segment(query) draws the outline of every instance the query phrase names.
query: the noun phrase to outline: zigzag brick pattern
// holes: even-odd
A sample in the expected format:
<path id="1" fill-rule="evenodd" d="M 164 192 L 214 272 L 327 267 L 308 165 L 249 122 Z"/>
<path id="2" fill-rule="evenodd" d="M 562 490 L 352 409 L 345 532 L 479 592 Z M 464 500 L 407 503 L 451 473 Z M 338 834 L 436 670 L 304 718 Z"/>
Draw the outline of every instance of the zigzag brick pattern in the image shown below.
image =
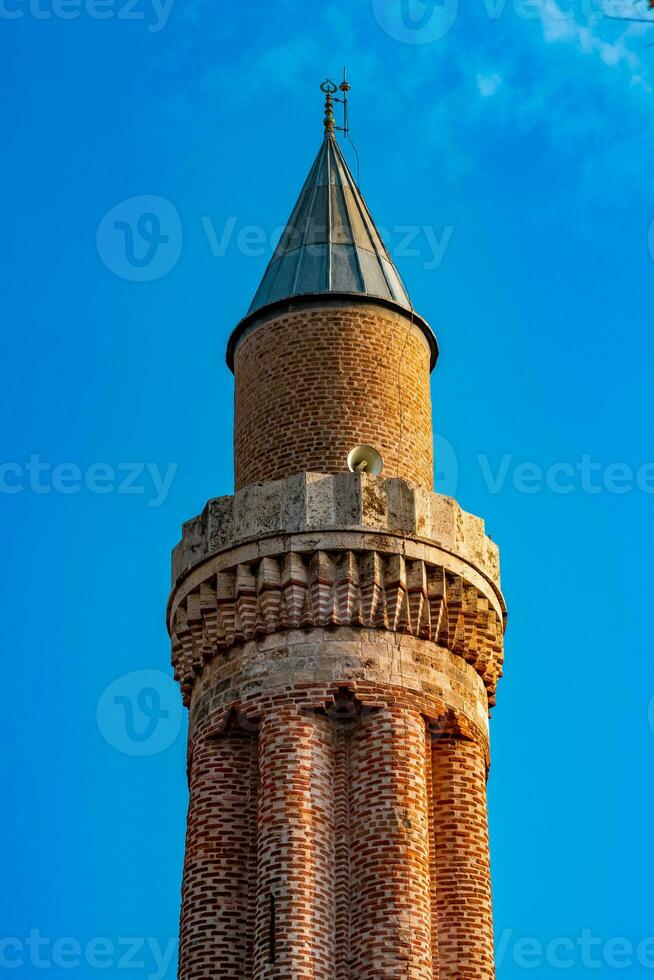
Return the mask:
<path id="1" fill-rule="evenodd" d="M 349 551 L 341 554 L 317 553 L 310 557 L 294 552 L 275 558 L 266 558 L 254 565 L 238 565 L 234 570 L 222 571 L 190 593 L 177 608 L 172 631 L 173 665 L 188 704 L 195 681 L 209 661 L 226 653 L 236 645 L 287 629 L 341 626 L 366 627 L 412 635 L 442 645 L 471 664 L 484 680 L 492 707 L 503 661 L 503 624 L 487 598 L 474 586 L 461 577 L 420 560 L 409 561 L 398 555 L 387 557 L 377 552 L 357 553 Z"/>

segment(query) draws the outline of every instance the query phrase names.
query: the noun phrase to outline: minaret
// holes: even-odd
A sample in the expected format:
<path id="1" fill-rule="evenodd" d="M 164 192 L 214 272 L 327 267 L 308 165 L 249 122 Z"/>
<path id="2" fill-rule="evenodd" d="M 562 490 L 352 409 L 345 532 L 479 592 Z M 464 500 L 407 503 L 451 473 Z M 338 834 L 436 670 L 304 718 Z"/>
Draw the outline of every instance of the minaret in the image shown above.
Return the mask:
<path id="1" fill-rule="evenodd" d="M 325 138 L 249 311 L 231 335 L 226 359 L 235 376 L 235 495 L 210 500 L 202 514 L 186 523 L 173 557 L 173 589 L 167 609 L 175 672 L 190 712 L 188 767 L 190 794 L 181 922 L 180 977 L 184 980 L 477 980 L 494 977 L 486 786 L 489 758 L 488 720 L 501 670 L 506 612 L 499 584 L 498 547 L 485 535 L 483 521 L 462 511 L 454 500 L 434 493 L 429 378 L 439 353 L 434 334 L 412 303 L 336 141 L 333 111 L 335 86 L 326 84 Z"/>

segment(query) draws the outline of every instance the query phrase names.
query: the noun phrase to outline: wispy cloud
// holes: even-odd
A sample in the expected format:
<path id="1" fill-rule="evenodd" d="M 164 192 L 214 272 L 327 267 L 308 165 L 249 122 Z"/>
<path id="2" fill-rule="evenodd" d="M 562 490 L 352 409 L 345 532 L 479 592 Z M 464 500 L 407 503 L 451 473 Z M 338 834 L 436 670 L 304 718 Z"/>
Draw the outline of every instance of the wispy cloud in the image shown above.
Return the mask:
<path id="1" fill-rule="evenodd" d="M 654 134 L 651 109 L 652 79 L 650 61 L 645 55 L 647 26 L 609 20 L 587 3 L 559 5 L 562 0 L 541 0 L 530 4 L 530 16 L 519 14 L 519 1 L 477 0 L 459 7 L 455 24 L 443 38 L 429 45 L 404 44 L 388 36 L 376 21 L 371 0 L 351 5 L 328 1 L 312 9 L 310 24 L 300 0 L 280 0 L 274 16 L 263 16 L 264 4 L 250 0 L 249 9 L 256 24 L 251 45 L 238 47 L 231 42 L 229 12 L 220 21 L 220 43 L 213 58 L 204 38 L 197 37 L 214 18 L 201 6 L 207 0 L 190 0 L 194 5 L 178 49 L 186 97 L 222 107 L 224 112 L 243 112 L 253 106 L 276 105 L 294 93 L 310 91 L 324 73 L 336 72 L 347 59 L 356 88 L 356 100 L 370 119 L 393 128 L 400 146 L 415 133 L 416 117 L 406 106 L 419 106 L 420 143 L 448 151 L 441 156 L 444 166 L 465 170 L 483 166 L 488 144 L 505 127 L 506 134 L 532 133 L 563 160 L 573 159 L 585 194 L 619 192 L 624 182 L 648 173 L 648 160 L 641 144 L 651 145 Z"/>
<path id="2" fill-rule="evenodd" d="M 500 75 L 495 72 L 490 74 L 478 74 L 476 79 L 479 92 L 483 99 L 491 97 L 495 94 L 502 83 L 502 79 Z"/>
<path id="3" fill-rule="evenodd" d="M 539 16 L 545 42 L 549 44 L 559 43 L 572 45 L 580 55 L 595 55 L 607 67 L 626 66 L 632 74 L 632 84 L 643 86 L 648 93 L 652 91 L 648 68 L 642 59 L 643 43 L 643 33 L 649 29 L 647 23 L 636 24 L 626 20 L 618 28 L 604 17 L 596 14 L 588 18 L 574 16 L 574 12 L 564 10 L 553 0 L 539 6 Z M 606 37 L 611 30 L 614 34 L 617 28 L 619 34 L 612 39 Z M 622 3 L 620 8 L 624 11 L 628 9 L 626 4 Z"/>

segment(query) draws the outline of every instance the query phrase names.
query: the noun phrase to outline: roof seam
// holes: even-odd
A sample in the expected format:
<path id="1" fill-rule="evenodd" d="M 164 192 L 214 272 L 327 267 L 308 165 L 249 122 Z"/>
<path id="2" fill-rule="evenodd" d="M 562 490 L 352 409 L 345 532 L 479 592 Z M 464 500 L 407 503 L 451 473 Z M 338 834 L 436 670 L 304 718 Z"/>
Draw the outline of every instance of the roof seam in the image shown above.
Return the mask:
<path id="1" fill-rule="evenodd" d="M 348 170 L 346 168 L 345 175 L 352 190 L 352 196 L 358 209 L 364 225 L 366 225 L 364 213 L 361 203 L 362 198 L 360 192 Z M 394 293 L 388 278 L 383 264 L 380 260 L 379 256 L 376 251 L 374 253 L 377 260 L 377 264 L 381 271 L 390 298 L 395 299 Z M 367 207 L 364 205 L 368 217 L 374 226 L 374 222 Z M 374 244 L 373 238 L 366 228 L 370 238 L 371 244 Z M 381 243 L 381 238 L 377 231 L 377 236 Z M 347 168 L 346 162 L 343 157 L 343 162 Z"/>
<path id="2" fill-rule="evenodd" d="M 353 222 L 350 212 L 347 194 L 343 193 L 344 210 L 346 215 L 350 231 L 350 238 L 352 243 L 353 253 L 355 258 L 361 290 L 366 294 L 367 290 L 364 273 L 359 254 L 359 247 L 357 243 Z M 342 185 L 344 190 L 345 185 Z M 372 238 L 371 243 L 372 246 Z"/>
<path id="3" fill-rule="evenodd" d="M 332 290 L 332 241 L 331 241 L 333 229 L 332 222 L 331 199 L 331 155 L 328 149 L 327 156 L 327 184 L 326 188 L 327 206 L 327 286 L 328 290 Z"/>

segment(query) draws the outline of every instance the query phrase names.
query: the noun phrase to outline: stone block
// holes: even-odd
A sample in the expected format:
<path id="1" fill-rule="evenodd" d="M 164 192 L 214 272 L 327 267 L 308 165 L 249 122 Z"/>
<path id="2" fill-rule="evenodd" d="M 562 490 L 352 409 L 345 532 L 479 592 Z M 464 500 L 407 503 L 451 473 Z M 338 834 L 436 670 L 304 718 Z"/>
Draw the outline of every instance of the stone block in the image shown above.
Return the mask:
<path id="1" fill-rule="evenodd" d="M 295 550 L 292 535 L 306 535 L 296 550 L 306 550 L 313 540 L 305 537 L 316 532 L 316 548 L 321 531 L 341 532 L 343 548 L 348 534 L 356 530 L 383 532 L 388 540 L 406 537 L 435 545 L 471 564 L 497 584 L 499 580 L 499 554 L 497 546 L 486 534 L 483 520 L 462 511 L 455 499 L 431 492 L 406 480 L 348 473 L 334 474 L 305 473 L 282 480 L 247 486 L 232 497 L 220 497 L 209 501 L 203 513 L 184 524 L 182 540 L 173 552 L 173 582 L 177 582 L 192 568 L 203 560 L 246 542 L 262 541 L 261 548 L 273 553 L 275 541 L 290 540 L 290 550 Z"/>

